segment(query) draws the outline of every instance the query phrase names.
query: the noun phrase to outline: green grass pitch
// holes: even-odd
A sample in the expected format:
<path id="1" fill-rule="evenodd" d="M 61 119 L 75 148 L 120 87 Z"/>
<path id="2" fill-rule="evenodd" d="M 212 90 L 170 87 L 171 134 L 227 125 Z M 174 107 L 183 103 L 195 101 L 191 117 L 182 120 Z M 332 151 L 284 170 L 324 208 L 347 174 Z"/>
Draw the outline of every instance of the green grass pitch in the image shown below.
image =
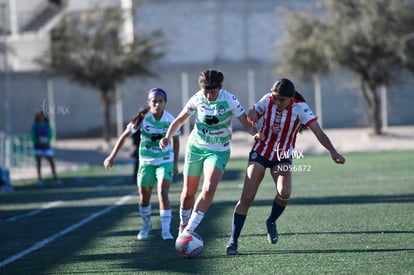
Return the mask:
<path id="1" fill-rule="evenodd" d="M 247 160 L 231 160 L 217 191 L 215 200 L 197 231 L 204 239 L 204 250 L 197 259 L 182 258 L 175 252 L 174 241 L 161 241 L 157 196 L 154 192 L 152 199 L 152 219 L 154 227 L 149 239 L 139 242 L 135 237 L 142 223 L 138 211 L 136 187 L 132 179 L 132 167 L 128 165 L 118 165 L 108 172 L 98 165 L 67 172 L 61 175 L 65 183 L 61 188 L 49 182 L 41 188 L 32 180 L 14 182 L 15 192 L 0 193 L 0 274 L 414 274 L 414 152 L 345 153 L 346 165 L 335 165 L 328 155 L 307 156 L 293 162 L 295 167 L 293 193 L 287 209 L 278 221 L 279 241 L 276 245 L 269 244 L 266 239 L 265 219 L 269 213 L 275 188 L 268 174 L 263 181 L 247 219 L 239 241 L 239 257 L 227 256 L 224 248 L 229 237 L 233 208 L 240 195 Z M 177 236 L 179 197 L 183 179 L 179 176 L 171 186 L 170 195 L 173 211 L 172 234 Z"/>

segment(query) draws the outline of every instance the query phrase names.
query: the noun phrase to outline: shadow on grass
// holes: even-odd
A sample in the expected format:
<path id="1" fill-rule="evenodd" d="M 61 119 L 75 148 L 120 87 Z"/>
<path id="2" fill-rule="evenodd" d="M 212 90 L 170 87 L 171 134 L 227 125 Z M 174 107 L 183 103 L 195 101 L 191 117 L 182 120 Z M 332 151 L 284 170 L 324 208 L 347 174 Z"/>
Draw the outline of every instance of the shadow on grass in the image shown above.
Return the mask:
<path id="1" fill-rule="evenodd" d="M 413 252 L 414 248 L 381 249 L 375 248 L 369 249 L 365 248 L 363 249 L 317 249 L 295 250 L 289 250 L 267 249 L 263 249 L 254 251 L 246 252 L 239 252 L 239 256 L 267 255 L 275 254 L 324 254 L 347 253 L 377 253 L 400 252 Z"/>
<path id="2" fill-rule="evenodd" d="M 208 264 L 202 259 L 219 258 L 225 257 L 223 242 L 223 252 L 216 256 L 207 253 L 196 259 L 181 258 L 175 251 L 174 241 L 161 241 L 159 225 L 155 226 L 148 240 L 142 241 L 136 240 L 136 235 L 142 223 L 139 217 L 136 200 L 127 205 L 123 205 L 66 235 L 60 237 L 43 248 L 33 252 L 2 270 L 11 274 L 33 273 L 44 274 L 63 266 L 72 269 L 76 264 L 80 267 L 67 272 L 67 274 L 82 273 L 98 273 L 126 271 L 166 273 L 170 272 L 194 274 L 205 273 Z M 76 201 L 85 202 L 123 196 L 136 190 L 136 186 L 131 180 L 131 176 L 92 176 L 79 183 L 76 178 L 65 178 L 65 185 L 61 187 L 51 186 L 40 187 L 36 186 L 24 186 L 9 194 L 3 196 L 0 205 L 20 203 L 20 207 L 1 212 L 0 216 L 3 220 L 0 226 L 2 231 L 1 242 L 3 247 L 1 254 L 2 260 L 60 231 L 108 206 L 108 202 L 95 202 L 88 206 L 80 204 L 75 207 L 63 207 L 45 210 L 44 214 L 12 223 L 3 222 L 5 218 L 35 209 L 40 202 L 61 201 Z M 207 245 L 218 238 L 226 237 L 230 232 L 223 232 L 223 228 L 230 228 L 231 217 L 228 210 L 234 208 L 236 200 L 214 201 L 198 230 Z M 310 198 L 292 198 L 290 204 L 304 205 L 380 203 L 413 203 L 414 194 L 402 194 L 404 195 L 341 196 Z M 277 250 L 263 249 L 265 250 L 247 252 L 240 255 L 275 254 L 377 252 L 402 251 L 410 251 L 414 249 L 345 249 Z M 177 178 L 171 187 L 170 197 L 173 211 L 172 234 L 177 236 L 179 204 L 176 199 L 181 191 L 182 179 Z M 369 232 L 327 232 L 289 233 L 289 235 L 304 234 L 391 234 L 413 233 L 405 231 Z M 224 180 L 238 180 L 243 178 L 243 170 L 228 170 Z M 136 219 L 136 228 L 115 228 L 117 224 L 126 219 Z M 154 224 L 159 222 L 157 197 L 153 195 L 152 200 L 153 210 L 152 215 Z M 253 206 L 271 206 L 272 200 L 255 200 Z M 217 224 L 217 218 L 228 214 L 228 225 Z M 60 268 L 59 275 L 65 273 Z M 236 197 L 241 193 L 238 189 Z"/>
<path id="3" fill-rule="evenodd" d="M 289 201 L 289 205 L 321 205 L 344 204 L 364 204 L 387 203 L 414 203 L 414 194 L 399 194 L 397 195 L 365 195 L 343 196 L 338 196 L 316 197 L 301 197 L 291 198 Z M 253 205 L 270 205 L 272 201 L 259 200 L 255 200 Z"/>

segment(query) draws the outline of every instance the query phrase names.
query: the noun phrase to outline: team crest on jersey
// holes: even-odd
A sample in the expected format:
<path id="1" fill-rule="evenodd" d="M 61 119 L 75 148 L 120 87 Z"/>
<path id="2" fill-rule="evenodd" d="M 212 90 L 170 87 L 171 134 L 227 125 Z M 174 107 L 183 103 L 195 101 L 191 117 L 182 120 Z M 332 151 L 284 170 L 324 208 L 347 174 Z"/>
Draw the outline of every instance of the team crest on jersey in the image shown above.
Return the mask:
<path id="1" fill-rule="evenodd" d="M 219 115 L 224 115 L 226 111 L 224 106 L 220 106 L 218 112 Z"/>
<path id="2" fill-rule="evenodd" d="M 280 124 L 278 123 L 274 124 L 273 123 L 272 130 L 273 133 L 278 133 L 279 132 L 281 128 L 280 129 Z"/>

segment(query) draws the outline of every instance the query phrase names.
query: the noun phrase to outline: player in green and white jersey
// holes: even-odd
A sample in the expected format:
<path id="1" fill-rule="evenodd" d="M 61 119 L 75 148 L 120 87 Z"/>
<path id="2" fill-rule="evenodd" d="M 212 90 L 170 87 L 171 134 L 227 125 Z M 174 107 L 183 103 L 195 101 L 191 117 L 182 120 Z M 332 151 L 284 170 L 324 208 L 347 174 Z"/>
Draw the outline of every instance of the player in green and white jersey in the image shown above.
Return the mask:
<path id="1" fill-rule="evenodd" d="M 179 131 L 173 136 L 173 146 L 169 145 L 161 151 L 159 144 L 160 139 L 164 137 L 170 124 L 174 120 L 174 116 L 165 110 L 167 98 L 165 91 L 159 88 L 155 88 L 150 90 L 148 97 L 148 107 L 142 110 L 133 118 L 117 141 L 110 155 L 105 159 L 104 164 L 106 169 L 112 166 L 117 153 L 126 139 L 140 129 L 141 135 L 139 149 L 139 167 L 137 177 L 137 181 L 139 196 L 139 211 L 143 221 L 143 226 L 138 234 L 137 239 L 142 240 L 147 239 L 152 228 L 151 215 L 151 206 L 150 201 L 153 187 L 157 185 L 161 224 L 161 237 L 165 240 L 173 239 L 170 229 L 171 219 L 172 213 L 169 198 L 169 188 L 174 176 L 178 174 L 178 169 L 177 165 L 179 150 Z"/>
<path id="2" fill-rule="evenodd" d="M 226 90 L 222 89 L 222 84 L 224 77 L 221 72 L 214 70 L 206 70 L 201 73 L 198 79 L 199 85 L 201 89 L 191 97 L 181 112 L 170 126 L 165 137 L 160 140 L 160 148 L 168 148 L 169 140 L 192 115 L 196 115 L 195 125 L 189 137 L 186 149 L 184 168 L 183 172 L 184 178 L 184 183 L 180 200 L 180 234 L 183 230 L 194 231 L 203 218 L 205 214 L 212 202 L 218 185 L 230 156 L 230 146 L 232 134 L 232 117 L 236 116 L 250 134 L 258 138 L 257 130 L 248 123 L 246 114 L 237 98 L 232 94 Z M 200 194 L 196 197 L 200 179 L 203 174 L 204 181 Z"/>

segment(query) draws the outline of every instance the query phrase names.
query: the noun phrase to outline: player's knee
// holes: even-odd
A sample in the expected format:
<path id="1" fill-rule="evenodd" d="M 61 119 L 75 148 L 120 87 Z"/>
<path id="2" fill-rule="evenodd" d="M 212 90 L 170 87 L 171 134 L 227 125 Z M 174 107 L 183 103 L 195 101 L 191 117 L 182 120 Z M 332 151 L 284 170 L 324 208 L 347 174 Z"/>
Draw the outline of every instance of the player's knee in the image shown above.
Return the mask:
<path id="1" fill-rule="evenodd" d="M 281 206 L 286 206 L 288 203 L 290 198 L 290 194 L 277 194 L 276 199 L 276 203 Z"/>

